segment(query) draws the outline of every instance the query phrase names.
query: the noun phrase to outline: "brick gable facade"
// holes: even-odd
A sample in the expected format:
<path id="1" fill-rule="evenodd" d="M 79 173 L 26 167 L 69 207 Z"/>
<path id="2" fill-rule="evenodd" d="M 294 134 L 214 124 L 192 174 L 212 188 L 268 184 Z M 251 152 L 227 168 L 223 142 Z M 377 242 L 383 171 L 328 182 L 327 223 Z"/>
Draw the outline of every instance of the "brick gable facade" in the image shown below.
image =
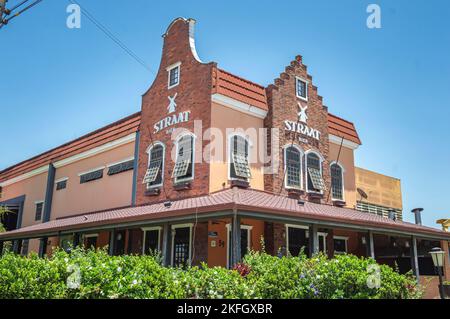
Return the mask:
<path id="1" fill-rule="evenodd" d="M 208 193 L 209 185 L 209 164 L 199 160 L 202 155 L 203 144 L 201 136 L 196 136 L 195 158 L 198 159 L 194 169 L 194 178 L 189 188 L 182 190 L 175 190 L 172 172 L 175 164 L 171 157 L 171 153 L 174 148 L 174 141 L 171 132 L 171 128 L 185 128 L 194 133 L 194 120 L 202 120 L 202 134 L 211 124 L 211 108 L 212 71 L 216 63 L 203 63 L 198 59 L 193 42 L 193 34 L 194 20 L 180 18 L 173 21 L 163 36 L 164 41 L 161 61 L 157 75 L 153 83 L 142 99 L 142 118 L 140 128 L 140 143 L 137 180 L 136 203 L 138 205 L 169 199 L 174 200 Z M 142 183 L 148 164 L 148 155 L 147 150 L 152 142 L 162 142 L 165 146 L 164 189 L 161 189 L 159 195 L 149 195 L 146 185 Z M 189 120 L 155 132 L 154 124 L 168 116 L 169 97 L 173 98 L 176 93 L 176 113 L 190 111 Z M 168 67 L 180 62 L 180 84 L 168 89 Z"/>
<path id="2" fill-rule="evenodd" d="M 303 176 L 303 191 L 294 193 L 295 195 L 305 200 L 320 201 L 323 203 L 327 202 L 329 190 L 331 185 L 329 167 L 330 161 L 328 157 L 329 151 L 328 124 L 328 112 L 327 107 L 323 105 L 322 97 L 318 95 L 317 88 L 312 83 L 312 78 L 307 72 L 307 67 L 302 62 L 301 56 L 297 56 L 295 60 L 291 62 L 274 82 L 274 83 L 268 86 L 266 90 L 269 108 L 268 114 L 265 120 L 265 126 L 269 128 L 279 128 L 280 162 L 277 173 L 273 175 L 265 174 L 265 188 L 267 191 L 285 194 L 289 193 L 285 189 L 283 184 L 284 178 L 284 165 L 283 150 L 285 146 L 293 143 L 299 146 L 305 152 L 312 150 L 318 152 L 323 157 L 322 168 L 323 176 L 326 188 L 323 194 L 322 198 L 314 198 L 306 192 L 306 180 L 305 161 L 304 157 L 302 162 Z M 320 138 L 319 140 L 297 133 L 293 133 L 285 130 L 285 119 L 296 123 L 298 122 L 299 104 L 303 107 L 307 106 L 307 126 L 320 131 Z M 296 76 L 308 82 L 307 88 L 308 96 L 307 102 L 296 96 Z"/>

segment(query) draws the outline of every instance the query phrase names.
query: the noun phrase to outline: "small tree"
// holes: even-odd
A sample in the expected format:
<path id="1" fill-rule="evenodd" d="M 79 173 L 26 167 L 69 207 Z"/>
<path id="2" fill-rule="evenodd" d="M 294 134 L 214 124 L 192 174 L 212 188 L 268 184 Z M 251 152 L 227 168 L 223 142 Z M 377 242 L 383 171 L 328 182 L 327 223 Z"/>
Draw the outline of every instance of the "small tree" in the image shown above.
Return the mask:
<path id="1" fill-rule="evenodd" d="M 6 230 L 2 222 L 3 218 L 6 214 L 10 212 L 6 207 L 2 206 L 0 206 L 0 233 L 3 232 L 7 231 Z"/>

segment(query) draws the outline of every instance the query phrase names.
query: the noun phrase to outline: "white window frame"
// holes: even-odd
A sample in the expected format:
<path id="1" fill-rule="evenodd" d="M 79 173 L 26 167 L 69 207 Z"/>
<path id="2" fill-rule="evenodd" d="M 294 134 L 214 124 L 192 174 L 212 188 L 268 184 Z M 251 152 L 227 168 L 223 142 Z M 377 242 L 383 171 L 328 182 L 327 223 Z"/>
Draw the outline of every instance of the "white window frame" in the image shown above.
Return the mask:
<path id="1" fill-rule="evenodd" d="M 125 159 L 112 163 L 106 165 L 106 168 L 111 168 L 109 167 L 124 163 L 134 160 L 134 156 L 130 157 L 129 157 Z"/>
<path id="2" fill-rule="evenodd" d="M 304 79 L 305 78 L 297 77 L 296 75 L 295 80 L 295 89 L 296 97 L 306 102 L 308 101 L 308 93 L 309 95 L 308 89 L 309 81 Z M 304 82 L 305 84 L 305 89 L 306 97 L 302 97 L 302 96 L 298 94 L 298 89 L 297 91 L 298 85 L 298 81 Z"/>
<path id="3" fill-rule="evenodd" d="M 286 244 L 286 249 L 287 253 L 289 250 L 289 228 L 305 229 L 305 238 L 308 238 L 309 240 L 309 226 L 292 224 L 285 224 Z M 324 253 L 328 252 L 327 251 L 326 240 L 327 235 L 328 237 L 328 233 L 324 232 L 317 232 L 317 236 L 319 237 L 321 236 L 323 237 L 323 241 Z M 320 238 L 317 239 L 320 240 Z"/>
<path id="4" fill-rule="evenodd" d="M 79 178 L 80 177 L 83 175 L 95 172 L 101 170 L 103 170 L 107 167 L 105 166 L 101 166 L 99 167 L 85 171 L 81 172 L 77 174 Z"/>
<path id="5" fill-rule="evenodd" d="M 228 269 L 230 266 L 230 257 L 229 252 L 230 246 L 229 248 L 231 238 L 230 237 L 231 225 L 232 224 L 228 223 L 226 225 L 227 236 L 226 253 L 226 265 Z M 251 232 L 253 228 L 253 226 L 251 225 L 240 225 L 240 230 L 242 229 L 246 229 L 247 231 L 247 251 L 250 251 L 251 247 Z"/>
<path id="6" fill-rule="evenodd" d="M 39 201 L 35 201 L 34 204 L 35 204 L 34 207 L 35 208 L 34 213 L 33 221 L 36 222 L 40 221 L 41 223 L 44 217 L 45 201 L 43 200 L 37 200 Z M 37 205 L 42 203 L 42 205 L 41 218 L 38 220 L 36 220 L 36 213 Z"/>
<path id="7" fill-rule="evenodd" d="M 305 164 L 305 181 L 306 191 L 307 193 L 318 194 L 323 194 L 324 192 L 323 188 L 320 192 L 309 190 L 308 179 L 309 174 L 308 171 L 308 154 L 310 154 L 312 153 L 318 156 L 319 157 L 320 165 L 320 173 L 322 177 L 323 181 L 324 180 L 323 171 L 323 165 L 324 159 L 320 153 L 314 150 L 310 149 L 311 150 L 306 151 L 304 156 Z"/>
<path id="8" fill-rule="evenodd" d="M 243 181 L 245 180 L 242 178 L 231 177 L 231 173 L 232 155 L 233 148 L 232 141 L 234 137 L 234 136 L 238 136 L 244 138 L 248 145 L 248 153 L 247 162 L 248 160 L 250 171 L 251 169 L 251 160 L 250 162 L 251 156 L 251 150 L 253 146 L 253 145 L 249 137 L 244 134 L 237 132 L 235 132 L 228 135 L 227 151 L 228 163 L 227 162 L 228 169 L 227 167 L 228 173 L 227 171 L 228 177 L 227 175 L 229 181 L 238 180 Z M 245 179 L 248 183 L 250 179 L 249 177 Z"/>
<path id="9" fill-rule="evenodd" d="M 141 230 L 143 231 L 142 250 L 142 255 L 145 255 L 146 249 L 145 244 L 146 246 L 146 235 L 147 231 L 153 231 L 157 230 L 158 232 L 158 237 L 157 250 L 160 251 L 161 251 L 161 233 L 162 227 L 160 226 L 155 226 L 151 227 L 142 227 Z"/>
<path id="10" fill-rule="evenodd" d="M 305 231 L 305 237 L 308 238 L 309 238 L 309 227 L 304 225 L 289 224 L 285 224 L 286 244 L 286 252 L 289 252 L 290 255 L 289 246 L 289 228 L 293 228 L 306 230 Z"/>
<path id="11" fill-rule="evenodd" d="M 336 161 L 334 161 L 330 163 L 330 171 L 331 185 L 331 189 L 330 187 L 332 201 L 344 201 L 345 203 L 345 182 L 344 177 L 345 179 L 344 173 L 345 175 L 345 170 L 344 166 L 340 163 Z M 333 165 L 338 165 L 341 169 L 342 187 L 342 199 L 337 199 L 333 197 L 332 186 L 331 167 Z"/>
<path id="12" fill-rule="evenodd" d="M 171 266 L 173 266 L 174 260 L 174 242 L 175 234 L 174 230 L 178 228 L 185 228 L 189 227 L 189 239 L 188 266 L 191 266 L 192 262 L 192 233 L 193 223 L 184 223 L 186 224 L 182 224 L 172 225 L 171 228 Z"/>
<path id="13" fill-rule="evenodd" d="M 300 146 L 296 144 L 287 144 L 283 147 L 284 175 L 285 173 L 284 180 L 284 185 L 285 189 L 289 189 L 304 190 L 303 171 L 304 152 Z M 287 174 L 287 163 L 286 158 L 287 149 L 290 147 L 295 147 L 300 153 L 300 187 L 291 186 L 287 185 L 287 179 L 288 181 Z"/>
<path id="14" fill-rule="evenodd" d="M 159 141 L 157 141 L 148 146 L 146 152 L 148 156 L 148 160 L 147 169 L 148 169 L 150 164 L 151 158 L 151 151 L 154 147 L 158 145 L 162 146 L 163 150 L 161 176 L 161 183 L 152 185 L 149 185 L 149 183 L 146 183 L 146 187 L 147 189 L 151 189 L 155 188 L 160 187 L 164 184 L 164 179 L 165 161 L 165 157 L 166 149 L 165 144 Z"/>
<path id="15" fill-rule="evenodd" d="M 349 237 L 345 236 L 333 236 L 333 240 L 337 239 L 338 240 L 344 240 L 345 242 L 345 252 L 340 251 L 336 251 L 334 248 L 334 254 L 343 254 L 348 253 L 348 241 Z"/>
<path id="16" fill-rule="evenodd" d="M 179 85 L 181 78 L 181 62 L 178 62 L 171 65 L 166 68 L 168 77 L 168 89 L 170 89 Z M 170 74 L 171 70 L 176 69 L 174 68 L 178 68 L 178 80 L 176 84 L 170 85 Z"/>
<path id="17" fill-rule="evenodd" d="M 192 138 L 192 151 L 191 149 L 192 155 L 192 176 L 187 178 L 181 178 L 175 177 L 174 180 L 175 184 L 194 180 L 195 174 L 195 163 L 196 143 L 196 135 L 190 132 L 186 132 L 179 135 L 176 140 L 175 145 L 176 143 L 176 160 L 174 164 L 174 169 L 178 160 L 179 152 L 179 142 L 183 137 L 187 136 L 191 136 Z"/>

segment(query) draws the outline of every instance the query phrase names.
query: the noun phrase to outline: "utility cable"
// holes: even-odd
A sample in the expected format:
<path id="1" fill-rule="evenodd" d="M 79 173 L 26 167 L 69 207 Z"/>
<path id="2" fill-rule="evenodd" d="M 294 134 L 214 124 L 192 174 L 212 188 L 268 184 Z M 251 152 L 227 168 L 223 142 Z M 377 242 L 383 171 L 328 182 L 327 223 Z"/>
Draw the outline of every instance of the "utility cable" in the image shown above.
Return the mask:
<path id="1" fill-rule="evenodd" d="M 84 7 L 80 5 L 78 1 L 74 0 L 68 0 L 70 3 L 78 5 L 81 9 L 82 14 L 83 14 L 101 31 L 109 38 L 115 43 L 131 57 L 142 66 L 149 71 L 152 72 L 150 68 L 143 59 L 142 59 L 134 52 L 129 48 L 116 36 L 105 26 L 100 22 Z"/>

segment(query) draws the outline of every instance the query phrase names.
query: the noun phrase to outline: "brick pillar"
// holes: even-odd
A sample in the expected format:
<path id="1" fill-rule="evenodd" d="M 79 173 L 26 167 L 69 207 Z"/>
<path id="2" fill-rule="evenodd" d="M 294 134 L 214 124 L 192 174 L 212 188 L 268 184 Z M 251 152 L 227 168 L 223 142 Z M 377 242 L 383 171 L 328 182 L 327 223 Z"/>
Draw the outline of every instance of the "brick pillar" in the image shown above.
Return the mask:
<path id="1" fill-rule="evenodd" d="M 282 255 L 286 255 L 287 251 L 286 242 L 286 228 L 284 224 L 278 223 L 274 223 L 273 228 L 274 226 L 274 255 L 278 255 L 280 252 Z"/>
<path id="2" fill-rule="evenodd" d="M 275 254 L 274 247 L 274 223 L 270 222 L 264 222 L 264 236 L 265 252 L 268 254 L 273 255 Z"/>
<path id="3" fill-rule="evenodd" d="M 201 262 L 207 262 L 208 254 L 208 222 L 203 222 L 201 223 L 197 223 L 196 227 L 193 227 L 193 248 L 192 265 L 200 265 Z"/>
<path id="4" fill-rule="evenodd" d="M 449 244 L 450 242 L 446 241 L 441 241 L 441 249 L 445 252 L 444 261 L 443 273 L 443 277 L 445 281 L 450 281 L 450 251 Z"/>
<path id="5" fill-rule="evenodd" d="M 326 239 L 327 254 L 330 259 L 334 257 L 334 230 L 332 229 L 328 229 L 328 231 Z"/>

